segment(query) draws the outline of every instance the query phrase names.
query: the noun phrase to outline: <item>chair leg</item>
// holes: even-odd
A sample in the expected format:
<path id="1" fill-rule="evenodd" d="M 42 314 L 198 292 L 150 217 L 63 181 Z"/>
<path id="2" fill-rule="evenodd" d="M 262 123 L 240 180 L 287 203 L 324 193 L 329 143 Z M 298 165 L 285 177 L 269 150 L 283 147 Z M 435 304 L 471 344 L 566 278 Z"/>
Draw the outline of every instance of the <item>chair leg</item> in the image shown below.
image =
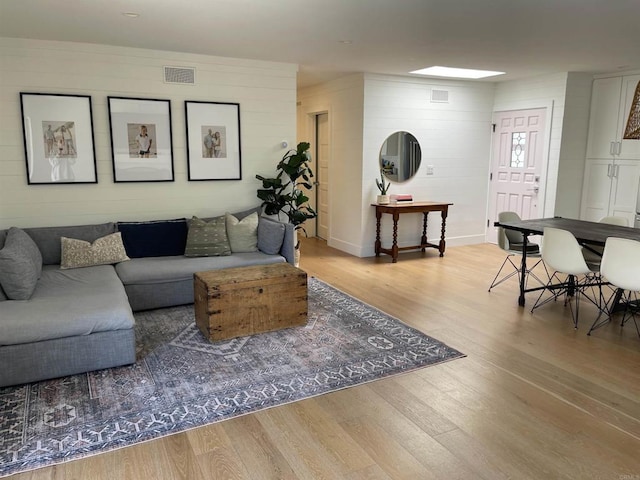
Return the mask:
<path id="1" fill-rule="evenodd" d="M 527 270 L 527 277 L 531 276 L 536 280 L 543 286 L 547 286 L 546 285 L 550 277 L 549 274 L 548 270 L 545 263 L 544 263 L 542 259 L 540 259 L 531 267 L 532 268 Z M 533 271 L 540 263 L 544 267 L 546 275 L 546 280 L 542 281 Z"/>
<path id="2" fill-rule="evenodd" d="M 565 282 L 561 282 L 558 276 L 558 272 L 554 272 L 549 281 L 535 303 L 531 310 L 532 313 L 537 308 L 553 300 L 555 300 L 561 295 L 565 295 L 564 305 L 569 306 L 572 317 L 572 321 L 574 325 L 574 329 L 578 328 L 580 304 L 581 299 L 585 298 L 598 307 L 599 300 L 596 298 L 591 298 L 586 290 L 592 286 L 593 278 L 588 276 L 581 280 L 572 275 L 569 276 Z M 553 288 L 560 291 L 553 291 L 550 297 L 540 302 L 545 291 L 552 285 L 554 280 L 560 283 Z"/>
<path id="3" fill-rule="evenodd" d="M 613 306 L 614 298 L 616 294 L 616 290 L 614 290 L 608 300 L 606 299 L 602 289 L 602 284 L 599 287 L 599 303 L 598 307 L 599 311 L 598 315 L 594 321 L 587 334 L 589 337 L 592 331 L 597 329 L 601 327 L 610 322 L 613 312 Z M 604 316 L 603 320 L 600 319 Z"/>
<path id="4" fill-rule="evenodd" d="M 531 310 L 531 314 L 537 308 L 553 300 L 555 301 L 564 291 L 564 287 L 562 287 L 562 290 L 558 293 L 549 288 L 549 287 L 553 285 L 554 279 L 562 285 L 566 282 L 561 282 L 560 278 L 557 276 L 557 272 L 554 272 L 550 277 L 548 282 L 544 285 L 545 287 L 541 292 L 533 306 Z M 547 289 L 551 291 L 551 296 L 543 301 L 539 302 Z"/>
<path id="5" fill-rule="evenodd" d="M 635 326 L 639 336 L 640 336 L 640 329 L 637 322 L 636 318 L 638 306 L 638 299 L 637 292 L 629 292 L 626 305 L 623 314 L 621 326 L 623 326 L 627 323 L 629 319 L 633 319 Z M 629 316 L 626 315 L 629 313 Z"/>
<path id="6" fill-rule="evenodd" d="M 507 255 L 496 275 L 493 280 L 488 290 L 490 292 L 492 288 L 496 287 L 502 283 L 520 272 L 520 268 L 513 263 L 512 258 L 515 255 L 511 254 Z M 508 274 L 504 277 L 499 280 L 497 280 L 505 266 L 508 261 L 514 268 L 514 271 Z"/>

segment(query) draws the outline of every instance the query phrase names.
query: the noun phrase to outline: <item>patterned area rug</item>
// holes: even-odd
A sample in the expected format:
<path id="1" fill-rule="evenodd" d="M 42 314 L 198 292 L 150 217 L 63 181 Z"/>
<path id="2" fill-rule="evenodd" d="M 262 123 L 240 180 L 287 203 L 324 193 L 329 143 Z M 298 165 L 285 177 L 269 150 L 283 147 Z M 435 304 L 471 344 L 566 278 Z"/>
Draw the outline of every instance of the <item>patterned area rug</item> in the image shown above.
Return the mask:
<path id="1" fill-rule="evenodd" d="M 72 460 L 118 448 L 252 412 L 357 385 L 387 376 L 462 357 L 461 353 L 314 278 L 309 278 L 309 319 L 306 326 L 213 343 L 208 342 L 195 326 L 192 305 L 136 313 L 137 364 L 14 387 L 0 388 L 0 476 Z"/>

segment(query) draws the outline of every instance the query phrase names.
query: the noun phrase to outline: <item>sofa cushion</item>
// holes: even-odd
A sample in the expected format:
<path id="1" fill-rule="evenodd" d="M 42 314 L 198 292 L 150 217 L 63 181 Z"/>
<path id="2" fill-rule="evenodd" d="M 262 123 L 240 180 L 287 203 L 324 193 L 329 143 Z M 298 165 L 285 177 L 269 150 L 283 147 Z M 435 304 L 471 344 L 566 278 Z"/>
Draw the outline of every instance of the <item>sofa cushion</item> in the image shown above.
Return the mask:
<path id="1" fill-rule="evenodd" d="M 61 236 L 92 242 L 96 239 L 115 232 L 115 225 L 112 221 L 107 223 L 88 225 L 53 227 L 46 227 L 26 228 L 24 229 L 34 241 L 38 247 L 42 255 L 44 265 L 57 265 L 61 263 Z"/>
<path id="2" fill-rule="evenodd" d="M 8 301 L 3 303 L 0 313 L 0 345 L 8 345 L 28 343 L 122 329 L 131 329 L 135 323 L 124 288 L 111 264 L 79 269 L 62 270 L 55 266 L 45 266 L 31 299 L 27 302 Z"/>
<path id="3" fill-rule="evenodd" d="M 191 258 L 183 256 L 163 257 L 152 257 L 133 259 L 115 265 L 116 272 L 125 286 L 136 284 L 153 284 L 170 283 L 180 281 L 186 281 L 193 284 L 193 273 L 202 271 L 286 262 L 282 255 L 267 255 L 261 252 L 236 253 L 228 256 L 201 257 Z"/>
<path id="4" fill-rule="evenodd" d="M 182 219 L 148 221 L 142 222 L 117 222 L 117 229 L 121 232 L 124 245 L 128 256 L 133 258 L 183 255 L 185 250 L 188 229 L 186 219 Z"/>
<path id="5" fill-rule="evenodd" d="M 42 256 L 37 246 L 28 234 L 19 228 L 11 227 L 6 237 L 4 246 L 0 251 L 0 285 L 8 298 L 14 300 L 27 300 L 31 297 L 42 270 Z"/>
<path id="6" fill-rule="evenodd" d="M 255 212 L 240 220 L 230 213 L 225 213 L 226 229 L 232 253 L 240 253 L 257 251 L 258 231 L 258 214 Z"/>
<path id="7" fill-rule="evenodd" d="M 93 243 L 80 240 L 62 237 L 61 242 L 62 253 L 61 254 L 61 269 L 76 268 L 117 263 L 129 260 L 124 247 L 121 236 L 121 232 L 117 232 L 95 240 Z"/>
<path id="8" fill-rule="evenodd" d="M 260 217 L 258 225 L 258 239 L 257 246 L 260 251 L 269 254 L 278 254 L 281 250 L 285 234 L 286 226 L 281 222 L 272 220 L 265 217 Z"/>
<path id="9" fill-rule="evenodd" d="M 231 254 L 231 249 L 227 235 L 225 216 L 214 217 L 210 222 L 194 217 L 190 221 L 186 247 L 183 254 L 187 257 L 227 256 Z"/>

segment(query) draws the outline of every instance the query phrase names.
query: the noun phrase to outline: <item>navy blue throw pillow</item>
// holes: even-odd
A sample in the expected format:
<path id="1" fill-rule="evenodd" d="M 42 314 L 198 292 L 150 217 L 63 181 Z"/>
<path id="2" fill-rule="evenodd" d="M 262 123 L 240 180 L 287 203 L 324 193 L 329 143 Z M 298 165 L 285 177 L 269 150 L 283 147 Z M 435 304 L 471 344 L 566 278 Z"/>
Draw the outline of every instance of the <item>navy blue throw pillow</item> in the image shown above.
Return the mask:
<path id="1" fill-rule="evenodd" d="M 123 243 L 128 256 L 132 258 L 167 256 L 183 255 L 185 251 L 186 242 L 188 230 L 186 219 L 182 219 L 150 221 L 146 222 L 118 222 L 117 226 L 122 235 Z"/>

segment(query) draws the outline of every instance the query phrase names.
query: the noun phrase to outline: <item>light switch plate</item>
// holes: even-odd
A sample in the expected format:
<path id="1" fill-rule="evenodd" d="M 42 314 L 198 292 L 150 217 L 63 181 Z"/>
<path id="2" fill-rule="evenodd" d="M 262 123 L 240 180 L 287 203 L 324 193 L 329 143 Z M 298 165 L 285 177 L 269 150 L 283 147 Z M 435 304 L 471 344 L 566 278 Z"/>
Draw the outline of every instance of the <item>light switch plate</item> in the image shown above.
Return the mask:
<path id="1" fill-rule="evenodd" d="M 426 170 L 426 175 L 434 175 L 434 166 L 432 165 L 427 165 Z"/>

